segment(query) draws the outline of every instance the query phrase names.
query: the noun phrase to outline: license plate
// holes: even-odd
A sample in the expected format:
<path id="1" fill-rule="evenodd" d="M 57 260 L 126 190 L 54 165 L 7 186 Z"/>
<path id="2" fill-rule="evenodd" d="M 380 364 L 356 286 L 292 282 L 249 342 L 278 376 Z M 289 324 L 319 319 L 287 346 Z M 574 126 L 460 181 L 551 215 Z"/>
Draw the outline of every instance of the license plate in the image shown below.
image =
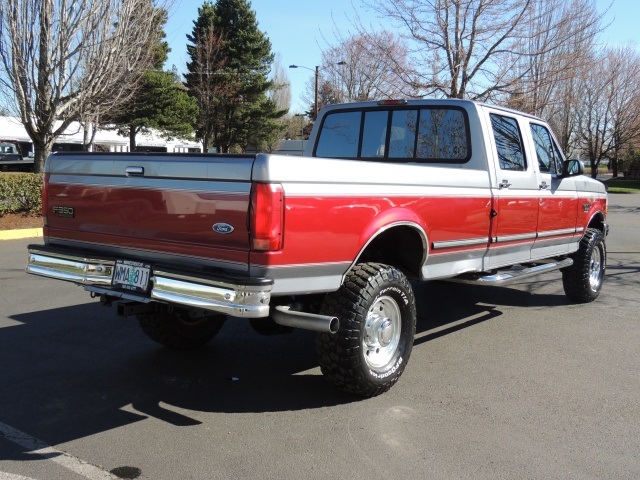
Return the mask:
<path id="1" fill-rule="evenodd" d="M 112 278 L 112 285 L 116 287 L 128 290 L 148 292 L 151 269 L 151 265 L 127 260 L 116 260 L 114 271 Z"/>

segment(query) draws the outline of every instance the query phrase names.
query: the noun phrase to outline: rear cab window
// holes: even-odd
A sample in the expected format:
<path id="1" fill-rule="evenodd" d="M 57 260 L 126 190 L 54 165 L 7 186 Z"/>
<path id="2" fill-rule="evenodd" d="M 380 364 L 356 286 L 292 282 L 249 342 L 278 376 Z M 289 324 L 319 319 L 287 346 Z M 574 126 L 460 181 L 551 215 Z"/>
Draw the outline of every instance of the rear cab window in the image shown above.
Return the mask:
<path id="1" fill-rule="evenodd" d="M 357 157 L 358 151 L 360 132 L 361 112 L 351 111 L 353 112 L 342 112 L 338 114 L 329 115 L 324 119 L 321 138 L 316 148 L 316 156 L 333 158 L 336 157 L 353 158 Z"/>
<path id="2" fill-rule="evenodd" d="M 442 162 L 465 163 L 471 158 L 471 149 L 468 117 L 466 111 L 459 107 L 428 106 L 424 107 L 386 108 L 375 108 L 329 112 L 323 119 L 313 154 L 317 157 L 355 159 L 374 161 L 405 162 Z"/>

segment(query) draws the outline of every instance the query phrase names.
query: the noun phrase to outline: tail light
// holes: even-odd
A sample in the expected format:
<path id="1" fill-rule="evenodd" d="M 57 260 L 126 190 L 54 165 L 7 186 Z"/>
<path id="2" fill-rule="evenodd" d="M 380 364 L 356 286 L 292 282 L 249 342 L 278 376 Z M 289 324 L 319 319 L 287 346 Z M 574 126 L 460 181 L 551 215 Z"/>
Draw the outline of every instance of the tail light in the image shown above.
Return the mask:
<path id="1" fill-rule="evenodd" d="M 251 246 L 253 250 L 260 251 L 276 251 L 282 249 L 283 243 L 284 201 L 284 191 L 282 185 L 278 184 L 264 184 L 258 183 L 253 185 L 251 195 L 251 221 L 250 225 L 251 239 Z"/>
<path id="2" fill-rule="evenodd" d="M 46 173 L 43 177 L 42 197 L 41 201 L 42 205 L 42 214 L 45 226 L 47 222 L 48 198 L 48 189 L 50 174 Z"/>

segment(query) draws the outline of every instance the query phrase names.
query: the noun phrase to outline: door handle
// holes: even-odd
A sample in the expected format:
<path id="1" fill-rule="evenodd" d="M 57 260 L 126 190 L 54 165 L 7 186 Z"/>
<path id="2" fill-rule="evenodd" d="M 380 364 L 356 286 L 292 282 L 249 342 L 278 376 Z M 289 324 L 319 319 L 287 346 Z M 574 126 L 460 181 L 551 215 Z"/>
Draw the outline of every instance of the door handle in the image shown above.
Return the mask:
<path id="1" fill-rule="evenodd" d="M 144 175 L 144 167 L 138 166 L 127 166 L 125 170 L 127 176 L 134 175 Z"/>
<path id="2" fill-rule="evenodd" d="M 539 187 L 541 190 L 545 190 L 549 188 L 549 185 L 545 182 L 543 180 L 539 186 Z"/>
<path id="3" fill-rule="evenodd" d="M 499 189 L 508 189 L 511 185 L 512 184 L 507 181 L 509 180 L 503 179 L 499 185 Z"/>

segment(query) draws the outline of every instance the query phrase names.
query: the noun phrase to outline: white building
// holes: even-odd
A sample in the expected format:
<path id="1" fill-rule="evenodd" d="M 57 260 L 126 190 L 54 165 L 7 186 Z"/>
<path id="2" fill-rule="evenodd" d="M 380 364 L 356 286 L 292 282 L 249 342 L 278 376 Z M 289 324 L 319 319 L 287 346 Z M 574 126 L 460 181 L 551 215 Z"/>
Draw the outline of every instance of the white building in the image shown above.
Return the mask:
<path id="1" fill-rule="evenodd" d="M 156 131 L 149 135 L 141 134 L 136 135 L 136 151 L 170 152 L 183 153 L 202 153 L 202 143 L 178 139 L 164 139 Z M 21 148 L 23 156 L 33 156 L 33 145 L 24 127 L 17 117 L 6 117 L 0 116 L 0 140 L 12 140 L 18 142 Z M 99 129 L 96 133 L 93 143 L 93 151 L 124 152 L 129 152 L 129 138 L 120 135 L 114 130 Z M 79 151 L 83 149 L 84 130 L 78 122 L 74 122 L 66 129 L 64 134 L 57 137 L 53 151 Z"/>

